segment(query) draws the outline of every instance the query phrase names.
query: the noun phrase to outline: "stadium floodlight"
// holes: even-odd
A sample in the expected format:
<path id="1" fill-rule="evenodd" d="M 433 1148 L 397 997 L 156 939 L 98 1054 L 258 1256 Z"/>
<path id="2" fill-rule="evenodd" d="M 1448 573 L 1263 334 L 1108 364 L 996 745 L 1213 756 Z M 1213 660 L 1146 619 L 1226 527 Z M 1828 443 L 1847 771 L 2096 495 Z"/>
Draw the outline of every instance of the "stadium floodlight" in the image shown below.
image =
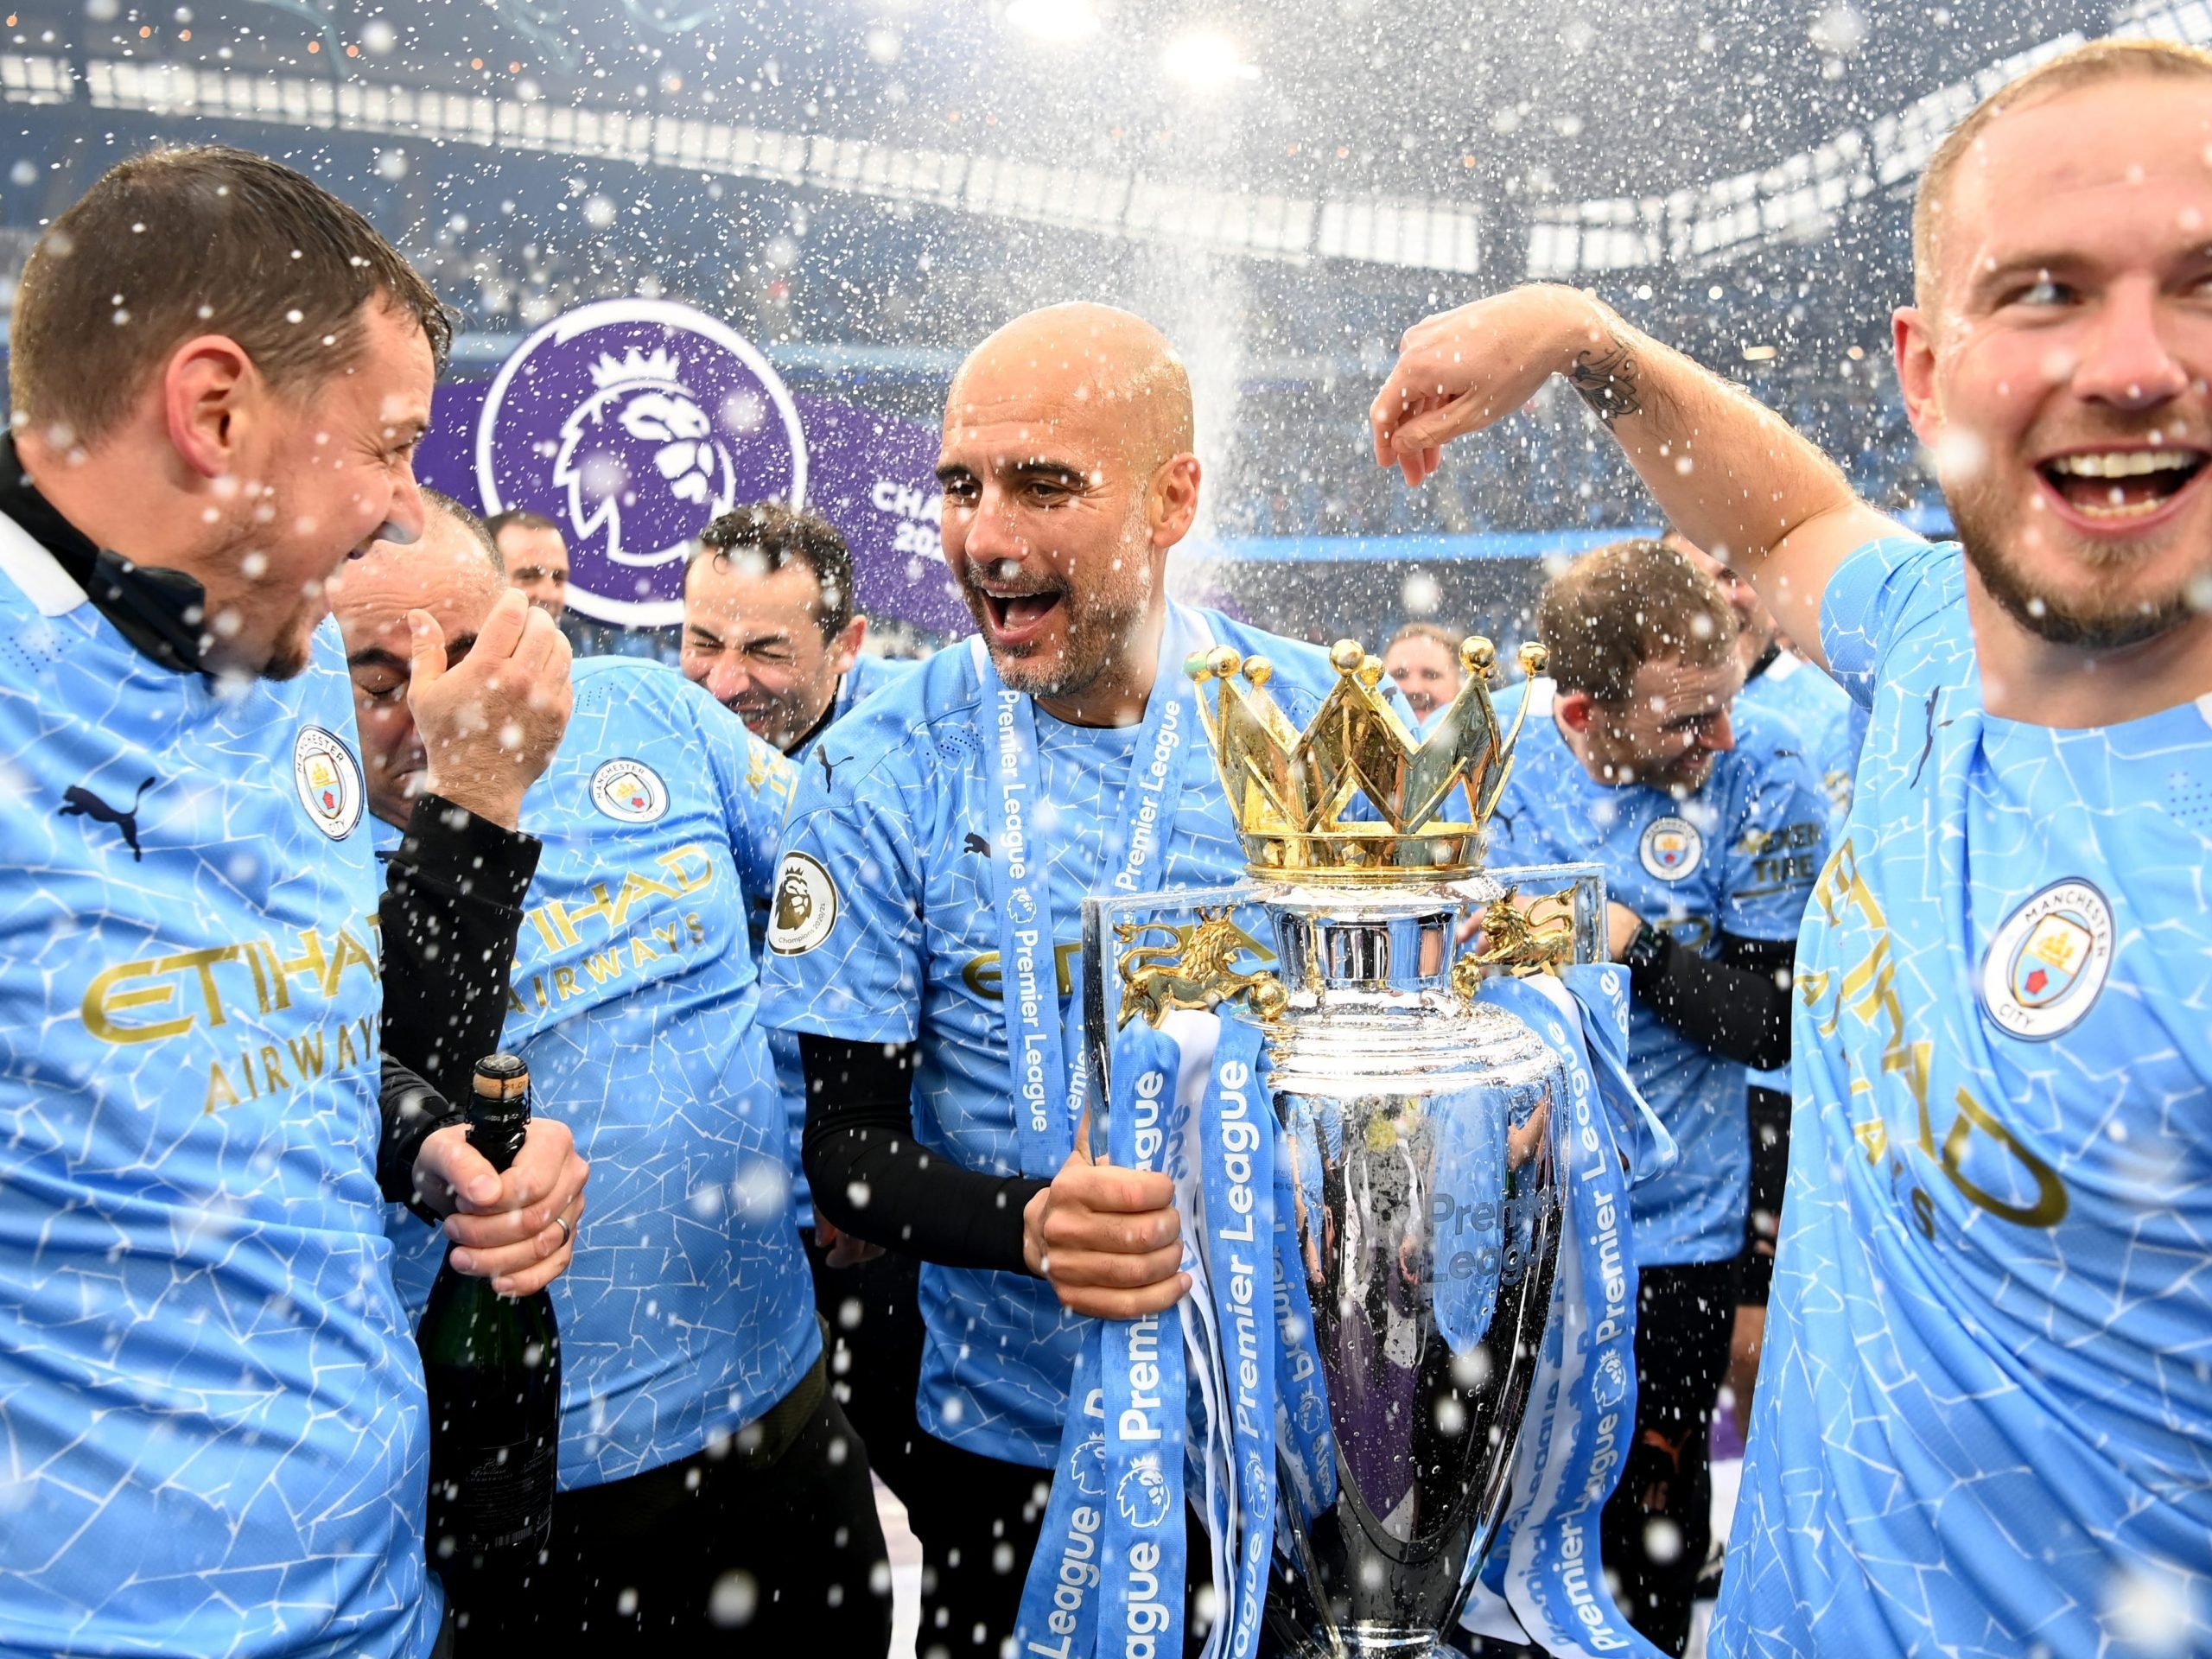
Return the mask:
<path id="1" fill-rule="evenodd" d="M 1052 44 L 1071 43 L 1093 35 L 1100 28 L 1100 18 L 1090 0 L 1009 0 L 1003 15 L 1006 24 L 1032 39 Z"/>
<path id="2" fill-rule="evenodd" d="M 1197 91 L 1225 91 L 1240 82 L 1257 79 L 1259 69 L 1246 60 L 1238 45 L 1226 35 L 1209 27 L 1199 27 L 1178 35 L 1168 43 L 1164 54 L 1164 67 L 1170 78 Z"/>

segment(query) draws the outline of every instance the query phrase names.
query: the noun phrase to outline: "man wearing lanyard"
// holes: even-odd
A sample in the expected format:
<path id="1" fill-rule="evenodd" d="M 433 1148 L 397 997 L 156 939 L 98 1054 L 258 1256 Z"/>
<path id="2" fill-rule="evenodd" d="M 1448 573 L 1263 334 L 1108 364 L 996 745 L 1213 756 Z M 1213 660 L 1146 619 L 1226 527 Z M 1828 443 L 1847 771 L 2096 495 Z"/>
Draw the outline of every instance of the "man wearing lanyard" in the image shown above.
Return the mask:
<path id="1" fill-rule="evenodd" d="M 1167 601 L 1166 560 L 1194 521 L 1200 485 L 1187 376 L 1164 338 L 1138 318 L 1099 306 L 1069 304 L 1020 317 L 977 347 L 954 379 L 943 429 L 944 551 L 982 630 L 832 726 L 802 766 L 769 931 L 766 1018 L 800 1034 L 809 1087 L 808 1169 L 817 1205 L 839 1230 L 920 1258 L 925 1346 L 911 1518 L 925 1557 L 922 1653 L 996 1655 L 1011 1630 L 1068 1404 L 1083 1314 L 1128 1318 L 1171 1306 L 1185 1290 L 1168 1179 L 1093 1165 L 1078 1140 L 1079 901 L 1087 893 L 1222 883 L 1244 867 L 1181 664 L 1192 652 L 1219 643 L 1275 663 L 1272 692 L 1302 724 L 1337 678 L 1321 652 Z"/>

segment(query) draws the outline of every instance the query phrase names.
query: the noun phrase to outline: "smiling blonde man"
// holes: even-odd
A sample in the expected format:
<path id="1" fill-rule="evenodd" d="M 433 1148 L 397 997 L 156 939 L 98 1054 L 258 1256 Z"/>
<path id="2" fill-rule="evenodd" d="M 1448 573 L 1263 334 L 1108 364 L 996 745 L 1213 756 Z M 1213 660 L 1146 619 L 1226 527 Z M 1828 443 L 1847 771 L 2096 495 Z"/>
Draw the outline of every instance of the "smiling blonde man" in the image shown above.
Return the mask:
<path id="1" fill-rule="evenodd" d="M 1894 319 L 1899 378 L 1916 430 L 1936 453 L 1961 542 L 1929 544 L 1856 500 L 1839 474 L 1777 419 L 1580 295 L 1525 289 L 1418 325 L 1373 411 L 1378 460 L 1426 478 L 1443 442 L 1508 413 L 1554 372 L 1567 376 L 1610 428 L 1675 524 L 1751 579 L 1777 618 L 1872 714 L 1844 841 L 1818 883 L 1798 952 L 1792 1162 L 1759 1392 L 1713 1649 L 1718 1655 L 2202 1652 L 2212 1647 L 2212 1281 L 2203 1270 L 2212 1223 L 2212 54 L 2145 41 L 2088 46 L 2032 71 L 1975 110 L 1931 159 L 1916 215 L 1916 301 Z"/>

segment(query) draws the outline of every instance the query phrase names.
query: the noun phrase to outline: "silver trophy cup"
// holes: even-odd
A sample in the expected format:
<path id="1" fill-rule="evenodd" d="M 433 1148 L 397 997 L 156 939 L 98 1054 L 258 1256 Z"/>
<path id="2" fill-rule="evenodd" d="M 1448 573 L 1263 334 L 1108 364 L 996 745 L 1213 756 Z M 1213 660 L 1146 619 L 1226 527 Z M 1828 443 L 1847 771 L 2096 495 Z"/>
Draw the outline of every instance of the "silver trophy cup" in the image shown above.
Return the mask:
<path id="1" fill-rule="evenodd" d="M 1110 1033 L 1126 1007 L 1156 988 L 1157 940 L 1186 945 L 1209 925 L 1238 944 L 1235 977 L 1274 976 L 1287 995 L 1267 1025 L 1274 1105 L 1285 1135 L 1295 1251 L 1311 1320 L 1301 1361 L 1319 1367 L 1326 1420 L 1300 1423 L 1287 1408 L 1280 1459 L 1278 1548 L 1268 1618 L 1282 1646 L 1306 1656 L 1427 1655 L 1459 1618 L 1469 1561 L 1481 1561 L 1497 1528 L 1548 1318 L 1561 1221 L 1562 1109 L 1551 1052 L 1518 1018 L 1468 997 L 1483 939 L 1460 943 L 1463 925 L 1504 896 L 1498 876 L 1357 888 L 1271 882 L 1086 906 L 1090 1031 Z M 1603 889 L 1591 871 L 1556 869 L 1503 874 L 1524 886 L 1554 890 L 1573 957 L 1592 959 Z M 1334 1478 L 1317 1484 L 1300 1465 L 1319 1440 Z M 1093 1063 L 1111 1065 L 1102 1042 Z"/>
<path id="2" fill-rule="evenodd" d="M 1133 1019 L 1233 1003 L 1263 1024 L 1287 1171 L 1304 1328 L 1286 1363 L 1319 1371 L 1319 1394 L 1278 1412 L 1278 1522 L 1267 1618 L 1278 1643 L 1303 1656 L 1425 1655 L 1458 1619 L 1471 1574 L 1497 1534 L 1550 1313 L 1560 1233 L 1567 1103 L 1554 1099 L 1557 1065 L 1542 1040 L 1516 1017 L 1477 1000 L 1486 973 L 1542 971 L 1599 956 L 1603 882 L 1586 867 L 1482 874 L 1480 833 L 1510 760 L 1487 696 L 1488 645 L 1467 642 L 1471 683 L 1427 744 L 1415 744 L 1375 692 L 1380 666 L 1349 643 L 1337 648 L 1342 683 L 1306 732 L 1294 731 L 1264 694 L 1268 667 L 1217 652 L 1191 671 L 1217 691 L 1206 723 L 1251 858 L 1253 880 L 1231 887 L 1087 903 L 1084 963 L 1094 1101 L 1105 1102 L 1113 1032 Z M 1434 809 L 1464 786 L 1468 818 L 1445 823 Z"/>

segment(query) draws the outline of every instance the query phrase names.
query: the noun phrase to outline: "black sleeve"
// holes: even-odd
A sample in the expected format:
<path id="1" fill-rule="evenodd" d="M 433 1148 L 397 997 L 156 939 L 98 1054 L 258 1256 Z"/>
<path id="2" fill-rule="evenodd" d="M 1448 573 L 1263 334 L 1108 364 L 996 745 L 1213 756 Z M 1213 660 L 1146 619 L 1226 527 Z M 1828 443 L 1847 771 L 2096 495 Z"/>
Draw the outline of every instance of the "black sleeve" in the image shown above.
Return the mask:
<path id="1" fill-rule="evenodd" d="M 475 1062 L 498 1049 L 507 1012 L 510 975 L 525 897 L 541 847 L 536 838 L 505 829 L 433 794 L 416 802 L 401 845 L 390 859 L 379 912 L 385 997 L 381 1034 L 384 1052 L 420 1075 L 445 1101 L 466 1101 Z"/>
<path id="2" fill-rule="evenodd" d="M 1793 940 L 1756 940 L 1723 932 L 1719 957 L 1707 958 L 1670 939 L 1663 955 L 1652 966 L 1632 972 L 1630 991 L 1662 1020 L 1710 1052 L 1761 1071 L 1786 1065 L 1790 1053 L 1789 976 L 1796 942 Z"/>
<path id="3" fill-rule="evenodd" d="M 913 1138 L 911 1096 L 913 1045 L 849 1041 L 801 1033 L 799 1042 L 808 1094 L 803 1160 L 815 1203 L 829 1222 L 865 1241 L 941 1265 L 1027 1274 L 1022 1247 L 1024 1207 L 1048 1182 L 1022 1176 L 998 1177 L 964 1169 L 921 1147 Z"/>
<path id="4" fill-rule="evenodd" d="M 423 1141 L 437 1129 L 466 1121 L 465 1112 L 433 1090 L 418 1073 L 387 1053 L 382 1058 L 379 1099 L 382 1130 L 376 1172 L 381 1193 L 388 1201 L 404 1204 L 423 1219 L 435 1226 L 442 1218 L 421 1204 L 414 1183 L 414 1167 Z"/>

